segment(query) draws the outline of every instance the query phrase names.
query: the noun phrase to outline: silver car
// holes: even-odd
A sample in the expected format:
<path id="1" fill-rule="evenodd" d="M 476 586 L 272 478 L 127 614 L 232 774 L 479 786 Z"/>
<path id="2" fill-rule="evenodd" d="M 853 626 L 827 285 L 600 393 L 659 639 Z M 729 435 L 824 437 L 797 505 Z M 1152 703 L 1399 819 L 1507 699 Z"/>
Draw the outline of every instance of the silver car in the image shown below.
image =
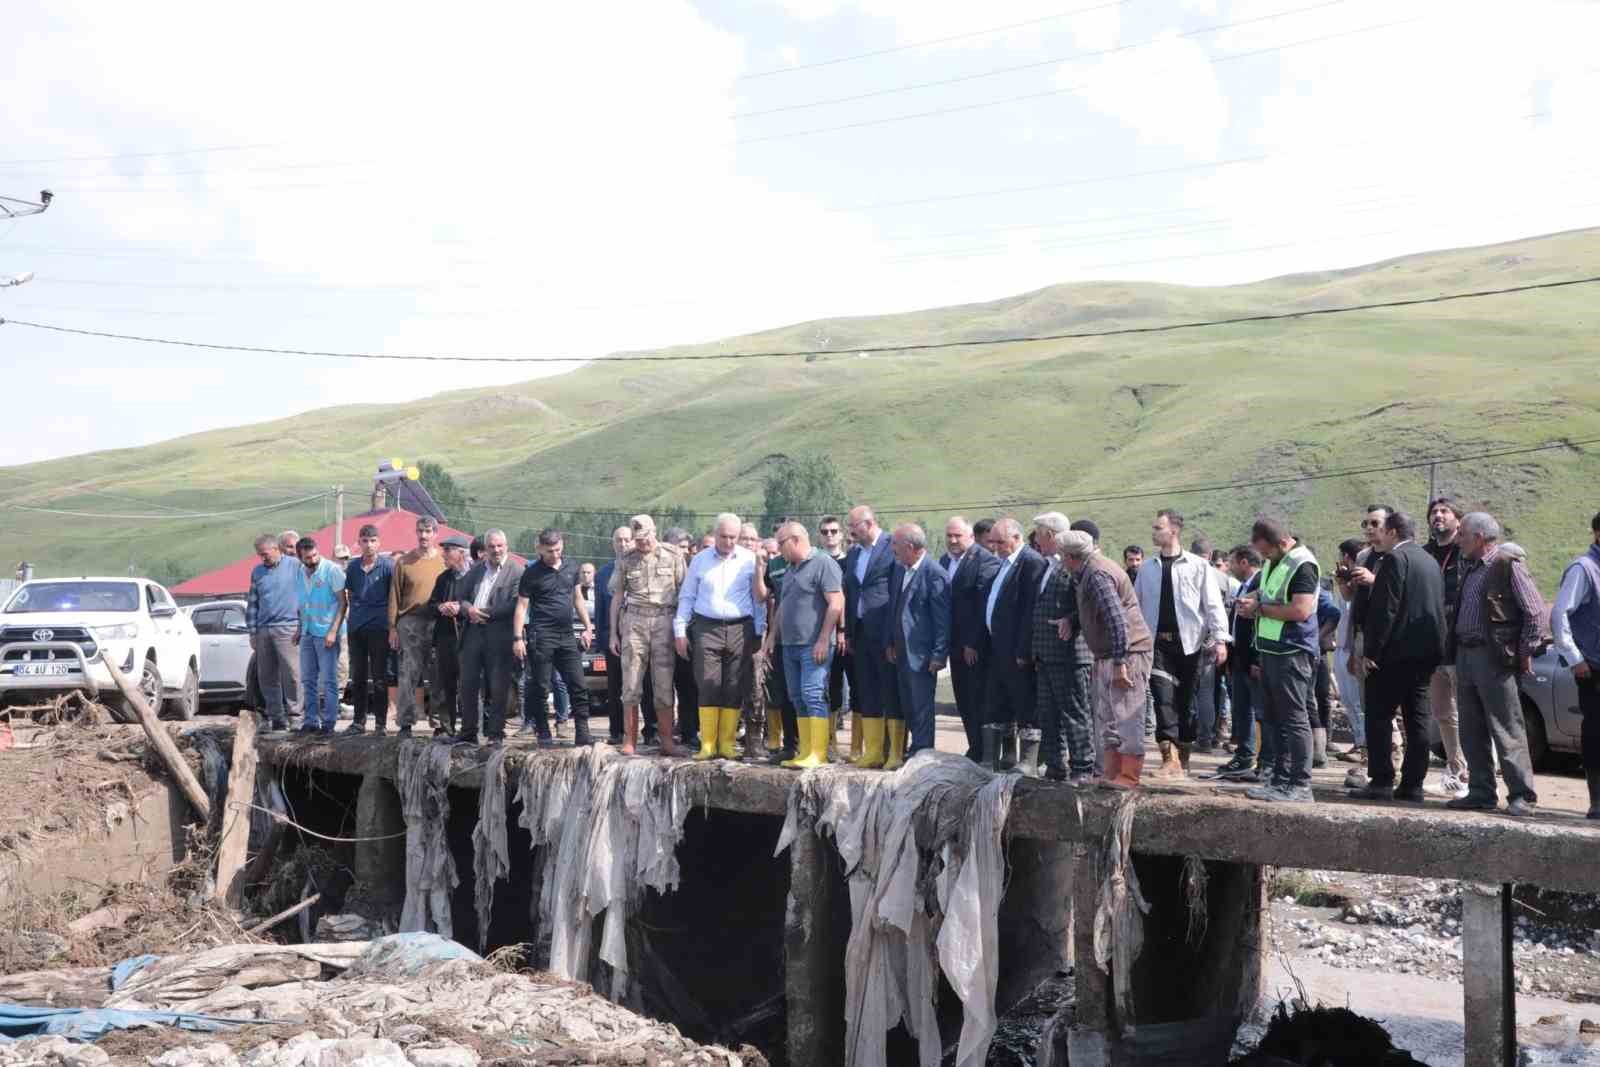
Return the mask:
<path id="1" fill-rule="evenodd" d="M 1532 661 L 1533 673 L 1520 676 L 1519 680 L 1528 745 L 1533 765 L 1539 768 L 1551 752 L 1579 754 L 1582 717 L 1579 710 L 1577 688 L 1570 668 L 1548 643 Z"/>

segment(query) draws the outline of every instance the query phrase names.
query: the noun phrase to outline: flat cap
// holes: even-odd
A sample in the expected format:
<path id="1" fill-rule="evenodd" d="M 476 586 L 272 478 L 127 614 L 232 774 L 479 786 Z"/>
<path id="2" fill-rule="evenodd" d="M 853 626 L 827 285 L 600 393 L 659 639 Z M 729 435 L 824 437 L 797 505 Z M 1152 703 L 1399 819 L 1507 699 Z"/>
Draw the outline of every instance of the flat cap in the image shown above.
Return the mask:
<path id="1" fill-rule="evenodd" d="M 440 541 L 440 547 L 452 548 L 470 549 L 470 542 L 465 536 L 457 534 L 453 534 L 446 537 Z"/>
<path id="2" fill-rule="evenodd" d="M 1075 558 L 1083 558 L 1093 551 L 1095 542 L 1089 534 L 1081 531 L 1070 531 L 1056 538 L 1057 545 L 1062 552 Z"/>

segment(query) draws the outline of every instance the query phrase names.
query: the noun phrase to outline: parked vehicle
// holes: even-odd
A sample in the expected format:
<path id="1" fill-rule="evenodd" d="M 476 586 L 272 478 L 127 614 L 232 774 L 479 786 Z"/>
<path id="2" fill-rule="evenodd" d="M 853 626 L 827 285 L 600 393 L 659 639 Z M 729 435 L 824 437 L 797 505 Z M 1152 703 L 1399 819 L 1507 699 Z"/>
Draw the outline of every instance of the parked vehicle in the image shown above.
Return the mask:
<path id="1" fill-rule="evenodd" d="M 1582 716 L 1579 710 L 1576 684 L 1568 664 L 1547 643 L 1532 661 L 1533 672 L 1520 677 L 1519 681 L 1530 759 L 1538 769 L 1552 752 L 1579 754 Z"/>
<path id="2" fill-rule="evenodd" d="M 245 702 L 253 655 L 245 622 L 245 600 L 221 600 L 193 605 L 183 609 L 189 614 L 200 641 L 199 696 L 202 704 Z"/>
<path id="3" fill-rule="evenodd" d="M 156 710 L 181 719 L 192 719 L 199 705 L 199 640 L 189 616 L 180 611 L 165 587 L 145 579 L 84 577 L 34 580 L 19 585 L 0 610 L 0 701 L 36 700 L 74 691 L 89 691 L 122 722 L 136 718 L 100 658 L 110 656 Z"/>

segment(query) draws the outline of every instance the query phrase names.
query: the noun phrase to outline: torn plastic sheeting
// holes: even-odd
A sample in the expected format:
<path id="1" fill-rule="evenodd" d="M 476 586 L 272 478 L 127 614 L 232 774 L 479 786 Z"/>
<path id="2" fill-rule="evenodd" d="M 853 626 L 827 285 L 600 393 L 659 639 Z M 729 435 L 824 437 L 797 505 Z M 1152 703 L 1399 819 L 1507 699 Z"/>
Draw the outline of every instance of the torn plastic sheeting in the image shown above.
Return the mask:
<path id="1" fill-rule="evenodd" d="M 97 1008 L 43 1008 L 0 1003 L 0 1043 L 26 1037 L 55 1035 L 78 1041 L 93 1042 L 113 1030 L 162 1025 L 203 1032 L 213 1032 L 254 1020 L 239 1020 L 185 1013 Z"/>
<path id="2" fill-rule="evenodd" d="M 352 978 L 383 978 L 390 979 L 415 977 L 431 964 L 451 960 L 466 960 L 470 962 L 482 962 L 482 957 L 456 941 L 431 933 L 412 932 L 390 935 L 376 939 L 363 946 L 360 955 L 347 967 L 346 976 Z"/>
<path id="3" fill-rule="evenodd" d="M 925 750 L 895 774 L 865 776 L 827 767 L 806 772 L 790 793 L 788 815 L 776 849 L 779 854 L 803 831 L 830 833 L 845 866 L 853 924 L 846 950 L 846 1067 L 885 1067 L 888 1031 L 902 1020 L 918 1043 L 922 1067 L 938 1065 L 943 1050 L 935 1009 L 938 966 L 962 1001 L 964 1014 L 956 1067 L 978 1067 L 985 1062 L 996 1025 L 994 998 L 998 975 L 998 911 L 1004 887 L 1003 829 L 1017 775 L 994 776 L 965 757 Z"/>
<path id="4" fill-rule="evenodd" d="M 398 753 L 398 780 L 406 829 L 406 891 L 400 926 L 402 931 L 435 931 L 448 938 L 454 934 L 449 899 L 459 880 L 447 837 L 449 810 L 448 792 L 451 757 L 451 746 L 413 739 L 400 742 Z"/>
<path id="5" fill-rule="evenodd" d="M 510 867 L 506 822 L 507 816 L 505 773 L 506 750 L 501 746 L 492 752 L 485 767 L 484 779 L 479 796 L 479 816 L 473 831 L 475 887 L 474 892 L 480 950 L 487 948 L 493 903 L 495 882 L 508 878 Z"/>
<path id="6" fill-rule="evenodd" d="M 663 894 L 676 890 L 680 876 L 676 854 L 690 806 L 683 775 L 692 765 L 656 760 L 630 759 L 599 745 L 526 762 L 518 795 L 521 806 L 520 824 L 529 831 L 533 849 L 546 849 L 542 892 L 534 905 L 539 928 L 551 931 L 549 970 L 565 979 L 588 980 L 593 919 L 604 915 L 599 957 L 613 969 L 612 999 L 626 996 L 629 970 L 625 923 L 649 888 Z"/>
<path id="7" fill-rule="evenodd" d="M 151 965 L 159 962 L 161 956 L 150 954 L 144 954 L 119 961 L 113 966 L 111 976 L 111 989 L 115 991 L 120 990 L 134 974 Z"/>
<path id="8" fill-rule="evenodd" d="M 1104 875 L 1098 892 L 1094 920 L 1094 953 L 1096 966 L 1112 975 L 1116 1019 L 1125 1032 L 1131 1032 L 1135 1023 L 1132 988 L 1133 967 L 1143 948 L 1143 916 L 1150 912 L 1150 905 L 1142 895 L 1137 875 L 1130 857 L 1135 798 L 1129 793 L 1111 816 L 1105 844 Z"/>

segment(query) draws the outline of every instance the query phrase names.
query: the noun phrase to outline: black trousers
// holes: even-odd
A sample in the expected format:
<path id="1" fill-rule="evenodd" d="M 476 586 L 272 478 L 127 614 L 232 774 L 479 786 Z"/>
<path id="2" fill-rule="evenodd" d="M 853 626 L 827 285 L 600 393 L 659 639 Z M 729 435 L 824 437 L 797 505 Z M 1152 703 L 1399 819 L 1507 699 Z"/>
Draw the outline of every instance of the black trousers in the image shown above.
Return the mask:
<path id="1" fill-rule="evenodd" d="M 950 662 L 951 679 L 957 708 L 967 737 L 969 757 L 982 758 L 982 726 L 985 720 L 988 667 L 987 657 L 980 655 L 976 664 L 968 667 L 959 648 L 952 648 Z"/>
<path id="2" fill-rule="evenodd" d="M 1196 740 L 1196 718 L 1194 706 L 1195 682 L 1200 656 L 1206 653 L 1204 649 L 1185 655 L 1180 640 L 1157 638 L 1154 643 L 1150 684 L 1157 722 L 1156 737 L 1158 741 L 1191 744 Z"/>
<path id="3" fill-rule="evenodd" d="M 844 684 L 849 671 L 849 654 L 841 655 L 836 650 L 830 664 L 827 688 L 827 697 L 830 714 L 835 714 L 841 711 L 844 705 Z"/>
<path id="4" fill-rule="evenodd" d="M 549 725 L 546 707 L 555 674 L 559 674 L 566 686 L 571 706 L 575 742 L 585 745 L 589 740 L 589 695 L 583 679 L 582 655 L 575 637 L 570 634 L 541 636 L 527 648 L 530 656 L 523 718 L 532 718 L 539 738 L 549 736 Z"/>
<path id="5" fill-rule="evenodd" d="M 468 739 L 478 737 L 480 698 L 482 702 L 482 726 L 484 735 L 493 740 L 503 739 L 506 717 L 516 693 L 514 677 L 519 666 L 511 653 L 509 632 L 504 627 L 468 626 L 461 648 L 461 736 Z M 487 696 L 480 696 L 487 675 Z"/>
<path id="6" fill-rule="evenodd" d="M 1430 661 L 1386 663 L 1366 677 L 1363 691 L 1369 780 L 1374 786 L 1387 787 L 1394 785 L 1392 754 L 1392 727 L 1396 710 L 1400 713 L 1405 749 L 1398 788 L 1407 791 L 1421 791 L 1429 764 L 1428 733 L 1427 725 L 1430 717 L 1429 687 L 1436 664 Z"/>
<path id="7" fill-rule="evenodd" d="M 441 639 L 435 640 L 435 691 L 430 693 L 431 709 L 435 718 L 449 731 L 453 733 L 457 725 L 460 677 L 459 647 L 455 640 Z"/>
<path id="8" fill-rule="evenodd" d="M 1314 685 L 1315 701 L 1312 711 L 1311 724 L 1313 728 L 1326 730 L 1330 728 L 1333 684 L 1328 654 L 1323 653 L 1318 656 L 1315 668 Z"/>
<path id="9" fill-rule="evenodd" d="M 1580 712 L 1582 716 L 1581 733 L 1581 758 L 1585 770 L 1600 770 L 1600 670 L 1592 664 L 1590 678 L 1576 681 Z"/>
<path id="10" fill-rule="evenodd" d="M 349 632 L 350 677 L 355 724 L 364 725 L 370 714 L 379 727 L 386 725 L 388 701 L 386 673 L 386 663 L 389 652 L 387 630 L 382 626 Z"/>
<path id="11" fill-rule="evenodd" d="M 619 656 L 607 650 L 605 654 L 606 674 L 606 707 L 609 733 L 612 739 L 619 740 L 624 736 L 624 723 L 621 699 L 621 661 Z"/>
<path id="12" fill-rule="evenodd" d="M 987 721 L 992 724 L 1016 724 L 1026 727 L 1037 727 L 1037 678 L 1031 664 L 1020 667 L 1014 659 L 1003 659 L 997 656 L 989 663 L 987 683 Z M 981 756 L 981 739 L 979 751 Z"/>

